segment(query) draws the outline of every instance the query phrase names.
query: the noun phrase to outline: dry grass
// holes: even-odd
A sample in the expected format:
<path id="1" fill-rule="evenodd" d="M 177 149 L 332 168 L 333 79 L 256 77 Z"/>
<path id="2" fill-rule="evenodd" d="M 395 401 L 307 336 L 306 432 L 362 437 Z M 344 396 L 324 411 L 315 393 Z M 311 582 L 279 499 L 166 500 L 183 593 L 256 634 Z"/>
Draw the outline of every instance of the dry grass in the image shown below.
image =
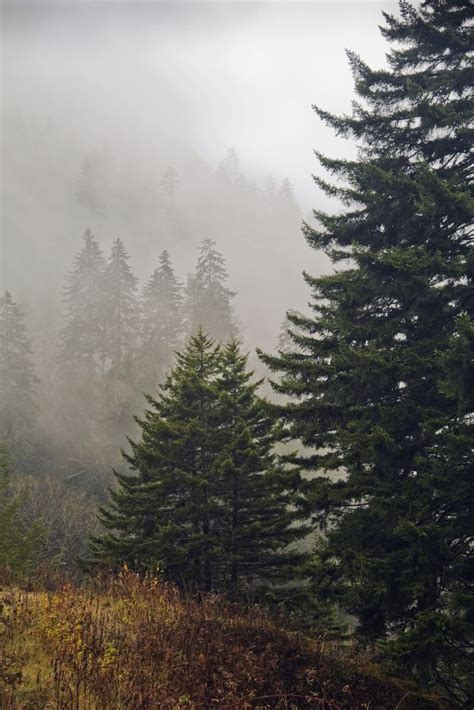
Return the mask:
<path id="1" fill-rule="evenodd" d="M 9 592 L 3 595 L 0 641 L 0 707 L 6 710 L 61 708 L 69 710 L 130 709 L 231 708 L 236 710 L 274 708 L 315 708 L 323 710 L 396 710 L 446 708 L 440 700 L 421 694 L 416 688 L 384 676 L 377 667 L 346 649 L 327 648 L 321 643 L 287 631 L 260 609 L 243 610 L 213 596 L 200 600 L 181 596 L 175 588 L 155 579 L 141 579 L 127 570 L 98 588 L 86 590 L 67 585 L 57 591 L 29 593 Z"/>

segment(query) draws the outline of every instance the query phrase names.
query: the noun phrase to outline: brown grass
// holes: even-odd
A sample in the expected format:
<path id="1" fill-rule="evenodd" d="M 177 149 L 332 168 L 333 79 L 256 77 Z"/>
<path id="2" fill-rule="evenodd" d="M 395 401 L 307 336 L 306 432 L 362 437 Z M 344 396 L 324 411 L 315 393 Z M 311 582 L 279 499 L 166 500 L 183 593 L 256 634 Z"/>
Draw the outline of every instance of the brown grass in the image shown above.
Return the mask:
<path id="1" fill-rule="evenodd" d="M 61 708 L 69 710 L 136 709 L 192 709 L 225 708 L 239 710 L 273 708 L 312 708 L 324 710 L 396 710 L 447 708 L 446 704 L 400 681 L 387 678 L 378 668 L 349 649 L 324 644 L 290 632 L 259 608 L 243 610 L 215 597 L 200 599 L 181 596 L 175 588 L 155 579 L 142 579 L 127 570 L 99 588 L 86 590 L 67 585 L 57 591 L 4 594 L 0 639 L 0 707 L 6 710 Z"/>

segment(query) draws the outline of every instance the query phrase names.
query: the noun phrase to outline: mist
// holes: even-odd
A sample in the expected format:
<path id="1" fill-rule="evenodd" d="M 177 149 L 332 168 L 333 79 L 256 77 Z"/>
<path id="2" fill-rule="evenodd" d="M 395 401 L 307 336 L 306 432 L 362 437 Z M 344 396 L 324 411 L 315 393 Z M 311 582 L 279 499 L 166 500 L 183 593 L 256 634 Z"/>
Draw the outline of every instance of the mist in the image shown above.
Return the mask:
<path id="1" fill-rule="evenodd" d="M 347 154 L 348 146 L 340 143 L 316 119 L 310 107 L 314 102 L 337 112 L 349 109 L 352 81 L 344 49 L 349 46 L 375 66 L 384 62 L 383 42 L 374 29 L 381 19 L 380 3 L 120 3 L 19 3 L 3 3 L 2 100 L 2 287 L 10 289 L 30 310 L 40 307 L 56 314 L 64 278 L 85 227 L 90 227 L 105 248 L 118 236 L 125 241 L 138 276 L 145 279 L 163 247 L 169 250 L 181 274 L 191 270 L 200 240 L 210 236 L 227 259 L 232 289 L 237 291 L 236 305 L 248 343 L 272 346 L 286 308 L 304 308 L 308 295 L 300 273 L 306 268 L 313 273 L 326 269 L 325 262 L 306 246 L 299 227 L 313 207 L 326 207 L 326 199 L 315 191 L 310 174 L 317 169 L 313 147 L 332 154 Z M 228 149 L 235 148 L 245 178 L 263 188 L 270 174 L 277 183 L 287 177 L 293 186 L 299 210 L 285 226 L 285 234 L 276 234 L 271 218 L 265 224 L 253 214 L 232 214 L 232 197 L 227 197 L 228 221 L 212 214 L 212 204 L 222 203 L 219 181 L 212 177 Z M 170 164 L 179 178 L 178 206 L 188 212 L 182 234 L 170 234 L 156 215 L 155 202 L 161 176 Z M 75 195 L 83 161 L 89 159 L 97 163 L 98 188 L 109 203 L 101 217 L 79 209 Z"/>
<path id="2" fill-rule="evenodd" d="M 236 333 L 247 351 L 275 349 L 287 310 L 305 311 L 309 293 L 301 272 L 317 275 L 330 270 L 328 258 L 308 247 L 301 232 L 302 220 L 312 222 L 312 208 L 337 209 L 313 184 L 312 173 L 318 170 L 313 148 L 332 155 L 355 155 L 357 147 L 338 140 L 313 114 L 312 103 L 338 113 L 350 110 L 352 80 L 344 48 L 355 50 L 374 66 L 384 64 L 384 43 L 374 28 L 381 21 L 380 3 L 246 3 L 9 2 L 2 4 L 2 169 L 1 286 L 24 313 L 33 366 L 29 376 L 39 429 L 33 438 L 25 430 L 34 426 L 27 415 L 18 416 L 18 438 L 36 439 L 43 451 L 23 466 L 59 473 L 62 478 L 89 478 L 86 486 L 101 494 L 134 427 L 133 416 L 144 411 L 143 392 L 155 392 L 172 363 L 174 351 L 199 322 L 217 339 Z M 68 340 L 88 340 L 68 291 L 86 230 L 92 234 L 91 248 L 101 252 L 98 264 L 105 264 L 117 238 L 128 256 L 130 299 L 140 301 L 146 282 L 158 268 L 163 251 L 168 252 L 184 312 L 179 337 L 155 334 L 154 339 L 132 327 L 129 342 L 135 361 L 82 344 L 79 357 L 93 357 L 87 370 Z M 212 240 L 211 259 L 223 259 L 225 273 L 219 286 L 224 310 L 205 309 L 195 289 L 198 264 L 205 240 Z M 108 318 L 103 299 L 97 307 L 101 320 Z M 267 374 L 253 354 L 252 361 L 260 376 Z M 153 324 L 154 305 L 146 318 Z"/>

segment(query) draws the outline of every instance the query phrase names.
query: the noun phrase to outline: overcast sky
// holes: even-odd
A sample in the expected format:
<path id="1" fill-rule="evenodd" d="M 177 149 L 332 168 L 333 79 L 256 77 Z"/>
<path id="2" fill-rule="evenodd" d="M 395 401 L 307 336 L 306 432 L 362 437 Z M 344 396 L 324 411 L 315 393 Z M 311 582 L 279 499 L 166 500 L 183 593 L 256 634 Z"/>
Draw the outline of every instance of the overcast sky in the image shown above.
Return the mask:
<path id="1" fill-rule="evenodd" d="M 311 112 L 312 102 L 337 112 L 350 108 L 352 82 L 344 50 L 349 47 L 375 66 L 383 64 L 386 45 L 376 26 L 382 21 L 381 9 L 396 11 L 396 3 L 382 0 L 359 2 L 208 2 L 67 2 L 57 3 L 27 2 L 3 3 L 2 110 L 19 109 L 23 115 L 32 114 L 46 122 L 52 120 L 68 137 L 87 148 L 103 142 L 152 140 L 158 126 L 160 135 L 193 147 L 206 161 L 217 162 L 228 147 L 235 146 L 245 167 L 258 178 L 272 172 L 278 177 L 290 176 L 305 210 L 315 202 L 310 175 L 317 167 L 311 151 L 314 147 L 333 153 L 348 153 Z"/>

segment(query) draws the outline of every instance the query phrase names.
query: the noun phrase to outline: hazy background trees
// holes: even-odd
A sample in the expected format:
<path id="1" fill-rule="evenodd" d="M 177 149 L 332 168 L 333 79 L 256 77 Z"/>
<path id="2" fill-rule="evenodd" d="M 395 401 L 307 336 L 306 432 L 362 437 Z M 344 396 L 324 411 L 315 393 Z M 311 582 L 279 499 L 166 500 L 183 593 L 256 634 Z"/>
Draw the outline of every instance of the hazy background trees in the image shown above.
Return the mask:
<path id="1" fill-rule="evenodd" d="M 97 236 L 88 228 L 80 241 L 62 292 L 63 315 L 58 320 L 55 345 L 47 341 L 47 349 L 42 351 L 42 340 L 38 341 L 34 360 L 31 339 L 22 309 L 7 291 L 0 300 L 0 335 L 1 437 L 15 458 L 17 470 L 54 474 L 96 495 L 103 496 L 111 480 L 112 469 L 120 458 L 120 448 L 127 445 L 127 437 L 134 432 L 134 417 L 141 414 L 145 405 L 144 393 L 154 394 L 165 379 L 179 347 L 202 326 L 220 343 L 238 333 L 238 320 L 232 301 L 236 293 L 229 289 L 225 259 L 211 238 L 202 241 L 194 268 L 186 277 L 186 288 L 175 273 L 169 253 L 163 250 L 150 277 L 141 285 L 135 275 L 124 243 L 118 238 L 112 243 L 109 256 L 105 257 Z M 35 376 L 35 358 L 44 362 L 45 383 Z M 41 326 L 36 321 L 34 312 L 30 320 L 34 329 Z"/>
<path id="2" fill-rule="evenodd" d="M 35 443 L 38 447 L 38 424 L 37 387 L 38 381 L 35 375 L 31 338 L 26 327 L 24 312 L 9 292 L 5 291 L 0 297 L 0 441 L 9 443 L 10 452 L 19 467 L 30 467 L 35 465 L 34 458 L 38 456 L 38 450 L 34 451 Z"/>

